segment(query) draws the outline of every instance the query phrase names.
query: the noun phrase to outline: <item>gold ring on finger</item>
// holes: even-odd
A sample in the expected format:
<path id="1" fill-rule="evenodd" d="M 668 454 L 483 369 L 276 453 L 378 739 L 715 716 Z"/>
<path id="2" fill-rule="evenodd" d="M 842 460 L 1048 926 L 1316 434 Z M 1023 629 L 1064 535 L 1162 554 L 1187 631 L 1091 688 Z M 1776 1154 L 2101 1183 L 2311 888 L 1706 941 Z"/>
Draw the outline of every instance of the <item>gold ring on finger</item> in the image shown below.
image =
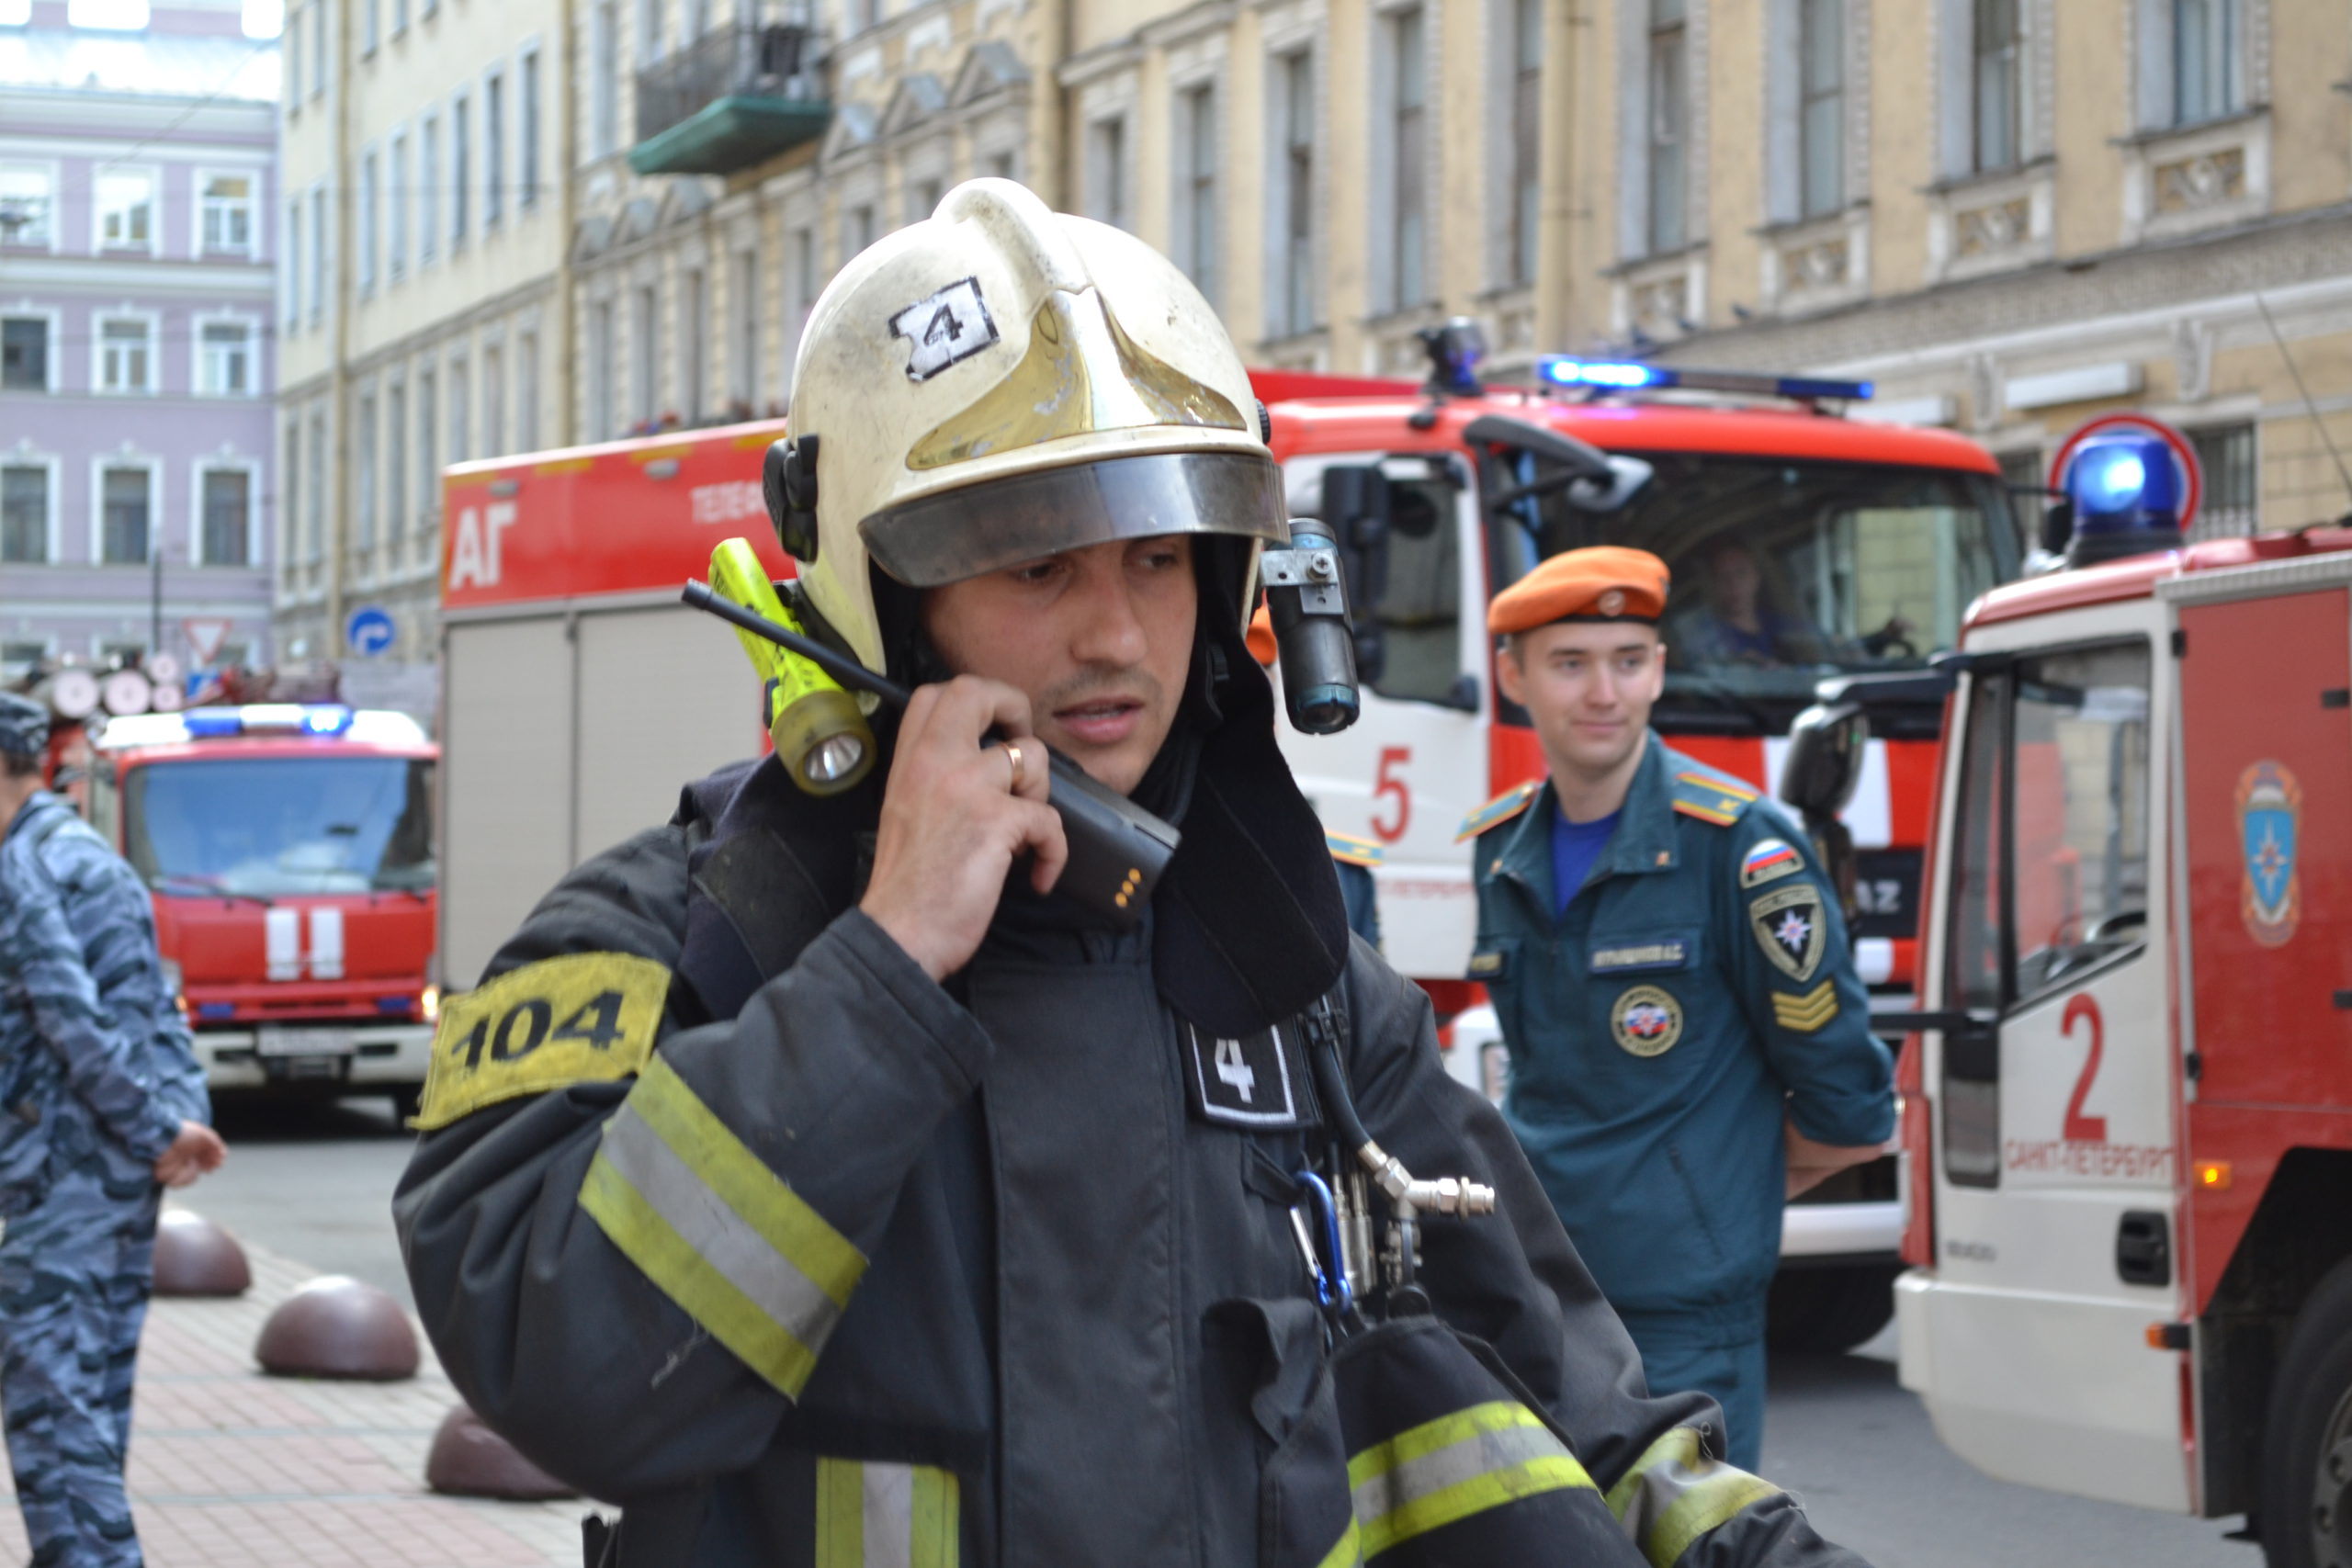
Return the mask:
<path id="1" fill-rule="evenodd" d="M 1006 741 L 1001 743 L 1002 749 L 1012 766 L 1012 787 L 1016 791 L 1023 778 L 1023 754 L 1018 742 Z"/>

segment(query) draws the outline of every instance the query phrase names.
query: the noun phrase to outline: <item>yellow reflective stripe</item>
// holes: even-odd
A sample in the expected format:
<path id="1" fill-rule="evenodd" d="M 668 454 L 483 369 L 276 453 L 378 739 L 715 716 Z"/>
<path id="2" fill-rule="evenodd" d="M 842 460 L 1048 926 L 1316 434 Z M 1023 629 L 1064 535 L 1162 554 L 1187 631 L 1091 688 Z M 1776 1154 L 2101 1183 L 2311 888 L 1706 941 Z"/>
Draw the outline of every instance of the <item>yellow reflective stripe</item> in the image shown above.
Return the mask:
<path id="1" fill-rule="evenodd" d="M 816 1465 L 815 1568 L 865 1568 L 864 1538 L 863 1466 L 857 1462 L 819 1457 Z"/>
<path id="2" fill-rule="evenodd" d="M 820 1458 L 816 1461 L 815 1568 L 956 1568 L 960 1558 L 959 1483 L 953 1472 L 931 1467 Z"/>
<path id="3" fill-rule="evenodd" d="M 600 1151 L 584 1179 L 579 1202 L 622 1254 L 695 1321 L 748 1366 L 796 1401 L 816 1365 L 813 1352 L 709 1262 L 639 1193 Z"/>
<path id="4" fill-rule="evenodd" d="M 1363 1552 L 1368 1560 L 1412 1538 L 1488 1509 L 1546 1492 L 1573 1487 L 1598 1488 L 1574 1457 L 1563 1452 L 1476 1476 L 1419 1497 L 1367 1523 L 1363 1529 Z"/>
<path id="5" fill-rule="evenodd" d="M 1607 1505 L 1635 1540 L 1653 1568 L 1672 1568 L 1695 1541 L 1749 1506 L 1779 1493 L 1779 1488 L 1753 1475 L 1704 1457 L 1699 1434 L 1690 1427 L 1676 1427 L 1658 1438 L 1607 1494 Z"/>
<path id="6" fill-rule="evenodd" d="M 1359 1525 L 1351 1516 L 1344 1531 L 1317 1568 L 1359 1568 L 1363 1562 Z"/>
<path id="7" fill-rule="evenodd" d="M 729 1207 L 839 1307 L 846 1305 L 867 1264 L 864 1256 L 762 1161 L 706 1106 L 668 1063 L 657 1055 L 648 1064 L 628 1102 Z"/>
<path id="8" fill-rule="evenodd" d="M 1467 1408 L 1408 1429 L 1351 1458 L 1348 1478 L 1351 1491 L 1369 1480 L 1423 1455 L 1452 1445 L 1476 1434 L 1525 1427 L 1542 1427 L 1543 1422 L 1523 1405 L 1514 1401 L 1496 1401 Z"/>

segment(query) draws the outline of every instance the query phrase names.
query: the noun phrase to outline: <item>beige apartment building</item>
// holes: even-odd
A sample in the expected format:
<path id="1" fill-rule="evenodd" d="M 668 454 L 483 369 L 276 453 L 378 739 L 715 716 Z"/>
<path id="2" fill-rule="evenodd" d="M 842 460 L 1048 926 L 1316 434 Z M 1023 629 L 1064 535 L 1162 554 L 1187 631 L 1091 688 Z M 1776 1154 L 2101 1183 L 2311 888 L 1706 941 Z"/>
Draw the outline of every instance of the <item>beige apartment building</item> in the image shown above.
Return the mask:
<path id="1" fill-rule="evenodd" d="M 807 310 L 842 261 L 976 174 L 1021 178 L 1056 205 L 1127 227 L 1179 260 L 1258 365 L 1419 377 L 1420 329 L 1459 313 L 1486 324 L 1491 376 L 1524 380 L 1541 352 L 1609 353 L 1871 378 L 1880 398 L 1861 414 L 1966 429 L 2030 484 L 2066 430 L 2099 412 L 2137 408 L 2188 428 L 2208 468 L 2208 530 L 2295 525 L 2352 509 L 2322 432 L 2352 455 L 2352 16 L 2339 0 L 300 0 L 289 22 L 286 150 L 289 225 L 284 431 L 290 484 L 281 634 L 327 652 L 354 604 L 390 608 L 409 657 L 431 658 L 435 465 L 470 457 L 780 412 Z"/>

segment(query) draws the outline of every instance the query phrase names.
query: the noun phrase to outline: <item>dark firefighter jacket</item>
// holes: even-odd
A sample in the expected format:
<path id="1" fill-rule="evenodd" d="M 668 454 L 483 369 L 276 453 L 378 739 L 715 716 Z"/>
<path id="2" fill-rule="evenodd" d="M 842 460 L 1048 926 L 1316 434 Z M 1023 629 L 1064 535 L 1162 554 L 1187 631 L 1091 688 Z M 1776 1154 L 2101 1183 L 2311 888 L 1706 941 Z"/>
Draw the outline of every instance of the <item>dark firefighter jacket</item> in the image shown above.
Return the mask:
<path id="1" fill-rule="evenodd" d="M 676 818 L 581 865 L 549 894 L 492 961 L 485 985 L 446 1010 L 424 1136 L 394 1204 L 419 1312 L 450 1375 L 483 1418 L 550 1472 L 625 1510 L 612 1562 L 643 1565 L 1279 1565 L 1358 1562 L 1359 1536 L 1300 1538 L 1310 1495 L 1351 1506 L 1345 1454 L 1312 1445 L 1323 1338 L 1289 1213 L 1317 1111 L 1284 1032 L 1215 1050 L 1169 1001 L 1173 869 L 1145 931 L 1124 937 L 1070 924 L 1057 903 L 1011 894 L 973 964 L 944 989 L 854 906 L 856 807 L 797 796 L 771 761 L 692 787 Z M 1851 1565 L 1777 1488 L 1719 1463 L 1719 1416 L 1703 1395 L 1644 1398 L 1638 1360 L 1497 1113 L 1442 1071 L 1424 997 L 1357 942 L 1341 958 L 1348 1074 L 1368 1130 L 1419 1174 L 1467 1176 L 1500 1190 L 1497 1215 L 1427 1222 L 1422 1278 L 1446 1321 L 1494 1346 L 1652 1563 Z M 1210 756 L 1183 821 L 1188 847 L 1217 847 L 1218 771 Z M 1444 1519 L 1397 1510 L 1385 1540 Z M 1430 1463 L 1510 1438 L 1487 1432 Z M 1306 864 L 1323 852 L 1301 809 Z"/>

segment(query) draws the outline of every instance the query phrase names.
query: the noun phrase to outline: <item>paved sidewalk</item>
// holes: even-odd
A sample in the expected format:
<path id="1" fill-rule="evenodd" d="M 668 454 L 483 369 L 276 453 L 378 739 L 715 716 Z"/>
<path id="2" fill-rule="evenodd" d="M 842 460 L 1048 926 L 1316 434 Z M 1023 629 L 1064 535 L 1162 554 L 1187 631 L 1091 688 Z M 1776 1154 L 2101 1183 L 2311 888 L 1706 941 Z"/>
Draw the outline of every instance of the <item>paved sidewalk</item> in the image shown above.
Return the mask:
<path id="1" fill-rule="evenodd" d="M 129 1475 L 131 1502 L 149 1568 L 311 1568 L 413 1565 L 416 1568 L 578 1568 L 582 1503 L 522 1504 L 455 1499 L 428 1493 L 423 1480 L 425 1454 L 442 1417 L 459 1401 L 419 1333 L 424 1365 L 412 1381 L 385 1384 L 266 1378 L 254 1362 L 253 1347 L 269 1311 L 316 1272 L 247 1244 L 254 1285 L 237 1300 L 158 1299 L 147 1319 L 139 1367 Z M 22 1562 L 27 1548 L 12 1490 L 0 1502 L 0 1562 Z"/>

